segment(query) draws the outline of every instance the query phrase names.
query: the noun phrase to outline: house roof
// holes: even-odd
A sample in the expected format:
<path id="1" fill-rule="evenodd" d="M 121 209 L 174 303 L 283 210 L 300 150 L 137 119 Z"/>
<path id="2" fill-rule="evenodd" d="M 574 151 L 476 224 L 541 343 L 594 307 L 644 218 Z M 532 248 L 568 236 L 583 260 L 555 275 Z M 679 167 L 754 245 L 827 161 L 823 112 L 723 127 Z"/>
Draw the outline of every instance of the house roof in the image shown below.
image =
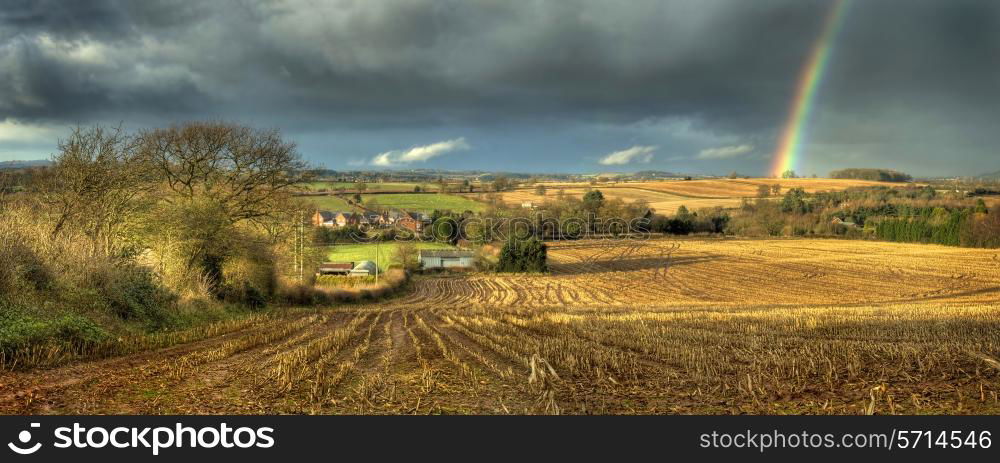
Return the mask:
<path id="1" fill-rule="evenodd" d="M 319 265 L 319 269 L 338 270 L 350 270 L 354 268 L 354 264 L 350 262 L 324 262 Z"/>
<path id="2" fill-rule="evenodd" d="M 449 258 L 470 257 L 474 257 L 474 252 L 470 251 L 453 249 L 443 249 L 439 250 L 420 250 L 419 254 L 421 258 L 428 257 L 442 257 Z"/>
<path id="3" fill-rule="evenodd" d="M 335 216 L 335 213 L 330 211 L 318 211 L 318 213 L 321 217 L 323 221 L 328 221 L 332 220 Z"/>
<path id="4" fill-rule="evenodd" d="M 354 266 L 353 271 L 359 271 L 366 270 L 370 272 L 374 272 L 377 267 L 374 261 L 360 261 Z"/>

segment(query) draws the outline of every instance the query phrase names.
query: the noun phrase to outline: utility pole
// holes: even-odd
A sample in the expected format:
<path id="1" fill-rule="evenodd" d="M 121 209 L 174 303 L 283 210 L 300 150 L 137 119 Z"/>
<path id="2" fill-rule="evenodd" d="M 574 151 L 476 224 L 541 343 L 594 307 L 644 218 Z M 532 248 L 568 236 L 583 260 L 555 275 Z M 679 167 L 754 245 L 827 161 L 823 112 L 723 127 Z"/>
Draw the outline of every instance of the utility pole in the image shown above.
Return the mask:
<path id="1" fill-rule="evenodd" d="M 375 271 L 375 282 L 377 286 L 378 284 L 380 270 L 378 262 L 379 262 L 379 249 L 381 238 L 379 238 L 376 242 L 376 248 Z"/>
<path id="2" fill-rule="evenodd" d="M 302 284 L 303 280 L 304 258 L 304 213 L 300 212 L 299 243 L 299 283 Z"/>

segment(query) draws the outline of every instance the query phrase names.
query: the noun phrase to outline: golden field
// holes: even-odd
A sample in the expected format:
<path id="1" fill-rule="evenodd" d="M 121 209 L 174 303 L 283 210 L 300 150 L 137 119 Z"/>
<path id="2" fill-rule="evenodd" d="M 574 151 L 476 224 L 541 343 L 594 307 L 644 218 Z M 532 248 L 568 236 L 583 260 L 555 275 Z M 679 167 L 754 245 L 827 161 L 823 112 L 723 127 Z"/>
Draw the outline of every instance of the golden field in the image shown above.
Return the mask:
<path id="1" fill-rule="evenodd" d="M 805 240 L 684 239 L 640 241 L 588 241 L 553 243 L 549 250 L 551 273 L 543 275 L 459 274 L 415 277 L 409 292 L 395 299 L 319 310 L 298 310 L 231 323 L 203 338 L 165 349 L 48 370 L 0 375 L 0 407 L 7 413 L 623 413 L 993 414 L 1000 412 L 1000 255 L 995 251 L 857 241 Z"/>
<path id="2" fill-rule="evenodd" d="M 706 179 L 689 181 L 635 182 L 597 184 L 592 186 L 579 183 L 540 183 L 546 187 L 545 196 L 537 195 L 535 187 L 520 188 L 499 194 L 504 202 L 515 205 L 528 201 L 540 204 L 555 198 L 559 191 L 568 196 L 580 198 L 590 189 L 599 189 L 607 199 L 619 199 L 630 202 L 640 199 L 647 201 L 656 212 L 663 214 L 673 214 L 682 204 L 690 210 L 714 207 L 730 208 L 739 206 L 743 198 L 757 197 L 759 185 L 773 186 L 778 184 L 784 192 L 791 188 L 803 188 L 806 192 L 829 191 L 838 191 L 853 187 L 888 186 L 897 186 L 901 184 L 855 180 L 819 179 Z M 482 195 L 473 194 L 468 196 L 476 198 Z"/>

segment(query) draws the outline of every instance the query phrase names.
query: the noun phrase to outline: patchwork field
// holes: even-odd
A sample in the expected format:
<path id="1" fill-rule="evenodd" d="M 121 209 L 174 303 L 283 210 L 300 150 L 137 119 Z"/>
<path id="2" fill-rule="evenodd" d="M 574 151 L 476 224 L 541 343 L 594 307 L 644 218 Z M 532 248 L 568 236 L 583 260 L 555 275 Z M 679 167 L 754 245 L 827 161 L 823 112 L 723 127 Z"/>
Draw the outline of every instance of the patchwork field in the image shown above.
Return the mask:
<path id="1" fill-rule="evenodd" d="M 518 189 L 500 194 L 506 203 L 517 205 L 527 201 L 538 203 L 554 199 L 560 190 L 567 196 L 580 198 L 590 189 L 599 189 L 607 199 L 619 199 L 630 202 L 640 199 L 647 201 L 651 208 L 662 214 L 673 214 L 682 205 L 691 210 L 714 207 L 730 208 L 739 206 L 743 198 L 757 197 L 759 185 L 780 185 L 783 192 L 790 188 L 804 188 L 807 192 L 826 191 L 837 191 L 860 186 L 899 186 L 900 184 L 851 180 L 817 179 L 705 179 L 707 180 L 614 183 L 586 186 L 579 183 L 543 183 L 547 190 L 544 196 L 537 195 L 534 187 Z"/>
<path id="2" fill-rule="evenodd" d="M 462 196 L 447 194 L 385 194 L 383 195 L 362 195 L 362 203 L 370 207 L 375 203 L 383 207 L 411 211 L 421 212 L 429 214 L 435 210 L 449 210 L 457 212 L 463 212 L 467 210 L 477 212 L 485 209 L 485 204 Z"/>
<path id="3" fill-rule="evenodd" d="M 350 211 L 357 212 L 359 209 L 347 203 L 345 200 L 338 196 L 329 195 L 327 196 L 310 196 L 305 198 L 305 200 L 313 204 L 317 210 L 340 211 Z"/>
<path id="4" fill-rule="evenodd" d="M 413 192 L 415 187 L 419 186 L 427 191 L 436 191 L 440 187 L 435 183 L 413 183 L 391 182 L 370 182 L 365 184 L 366 191 L 407 192 Z M 306 190 L 317 191 L 324 189 L 330 191 L 338 189 L 342 189 L 353 192 L 359 189 L 358 183 L 350 182 L 328 182 L 321 181 L 317 182 L 311 182 L 304 185 Z"/>
<path id="5" fill-rule="evenodd" d="M 730 208 L 739 206 L 742 200 L 741 198 L 695 198 L 657 191 L 622 186 L 618 187 L 597 187 L 602 193 L 606 199 L 619 199 L 630 203 L 638 199 L 646 200 L 656 212 L 663 214 L 673 214 L 682 205 L 691 210 L 696 210 L 701 208 L 720 207 Z M 536 195 L 534 189 L 522 189 L 501 193 L 502 200 L 507 203 L 515 206 L 527 201 L 539 204 L 556 199 L 559 190 L 568 196 L 580 198 L 589 190 L 585 188 L 560 188 L 550 187 L 544 196 Z"/>
<path id="6" fill-rule="evenodd" d="M 692 197 L 713 198 L 756 197 L 759 186 L 764 185 L 769 186 L 780 185 L 783 191 L 793 188 L 803 188 L 806 192 L 829 191 L 838 191 L 853 187 L 861 187 L 884 186 L 890 187 L 903 185 L 898 183 L 877 182 L 856 180 L 820 179 L 761 179 L 714 179 L 683 181 L 655 182 L 628 184 L 634 187 Z"/>
<path id="7" fill-rule="evenodd" d="M 637 242 L 596 241 L 556 243 L 550 248 L 550 275 L 460 275 L 417 277 L 406 294 L 388 301 L 263 316 L 226 324 L 167 349 L 51 369 L 0 375 L 0 412 L 15 413 L 630 413 L 1000 414 L 1000 256 L 995 251 L 853 241 L 684 239 Z"/>

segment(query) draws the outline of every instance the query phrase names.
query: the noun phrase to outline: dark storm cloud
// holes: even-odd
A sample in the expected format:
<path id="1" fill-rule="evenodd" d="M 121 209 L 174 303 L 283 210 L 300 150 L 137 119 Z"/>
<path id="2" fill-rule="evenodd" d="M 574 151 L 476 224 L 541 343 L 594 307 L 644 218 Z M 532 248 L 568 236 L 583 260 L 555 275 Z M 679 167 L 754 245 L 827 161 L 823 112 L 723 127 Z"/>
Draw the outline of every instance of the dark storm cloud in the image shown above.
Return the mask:
<path id="1" fill-rule="evenodd" d="M 288 2 L 279 4 L 231 2 L 15 2 L 4 9 L 3 30 L 9 41 L 5 54 L 20 85 L 7 84 L 4 110 L 16 117 L 81 118 L 81 112 L 158 111 L 166 101 L 184 107 L 185 102 L 219 103 L 207 93 L 243 109 L 256 99 L 269 109 L 295 118 L 296 113 L 351 112 L 339 117 L 379 124 L 445 120 L 450 117 L 490 120 L 570 114 L 582 119 L 633 121 L 647 117 L 696 116 L 723 126 L 756 128 L 769 126 L 795 76 L 788 72 L 799 64 L 826 6 L 821 2 L 632 2 L 623 5 L 600 1 L 584 2 Z M 68 46 L 96 43 L 106 47 L 102 63 L 91 63 L 51 53 L 54 44 L 39 43 L 41 37 Z M 191 73 L 153 87 L 127 77 L 141 66 L 183 68 Z M 155 95 L 141 99 L 138 92 L 151 92 Z"/>
<path id="2" fill-rule="evenodd" d="M 438 126 L 457 123 L 479 127 L 538 123 L 561 125 L 607 124 L 624 126 L 641 121 L 682 118 L 698 129 L 740 143 L 749 142 L 767 151 L 785 118 L 798 75 L 832 3 L 818 0 L 528 1 L 385 1 L 367 0 L 258 2 L 254 1 L 25 1 L 0 1 L 0 116 L 29 121 L 83 122 L 134 117 L 153 121 L 213 117 L 251 120 L 306 129 L 335 126 L 362 129 Z M 955 127 L 948 136 L 970 141 L 974 152 L 996 143 L 990 121 L 995 120 L 1000 72 L 1000 3 L 976 1 L 854 1 L 832 55 L 832 65 L 818 96 L 823 103 L 815 138 L 825 143 L 880 142 L 928 136 L 922 125 L 938 120 Z"/>

